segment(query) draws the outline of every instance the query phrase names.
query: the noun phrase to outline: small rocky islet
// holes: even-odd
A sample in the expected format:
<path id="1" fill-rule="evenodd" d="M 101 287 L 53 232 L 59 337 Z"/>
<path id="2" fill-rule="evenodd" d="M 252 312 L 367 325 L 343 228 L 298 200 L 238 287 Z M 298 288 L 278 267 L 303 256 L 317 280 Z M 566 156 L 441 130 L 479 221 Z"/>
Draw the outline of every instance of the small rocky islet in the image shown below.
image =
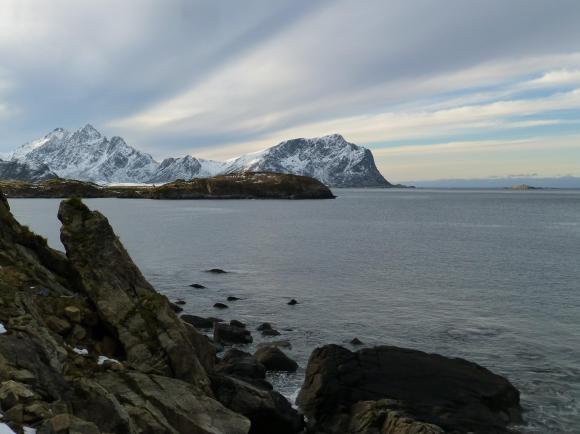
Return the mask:
<path id="1" fill-rule="evenodd" d="M 192 200 L 193 199 L 331 199 L 335 197 L 329 188 L 321 182 L 311 177 L 280 173 L 264 172 L 246 172 L 216 176 L 209 178 L 196 178 L 189 180 L 178 180 L 160 185 L 141 185 L 127 186 L 101 185 L 90 182 L 58 178 L 32 182 L 13 180 L 0 180 L 0 188 L 8 198 L 99 198 Z M 218 274 L 225 270 L 213 269 L 207 272 Z"/>
<path id="2" fill-rule="evenodd" d="M 191 315 L 178 317 L 166 297 L 156 292 L 133 262 L 103 214 L 88 209 L 79 199 L 67 199 L 60 204 L 61 238 L 66 254 L 51 249 L 43 239 L 15 221 L 5 197 L 0 193 L 0 407 L 2 415 L 0 427 L 8 425 L 15 433 L 23 433 L 26 426 L 40 434 L 159 433 L 255 434 L 294 433 L 337 434 L 377 434 L 512 433 L 511 425 L 522 421 L 518 390 L 506 379 L 472 362 L 397 347 L 381 346 L 352 351 L 337 345 L 324 345 L 314 350 L 305 369 L 305 380 L 297 400 L 298 410 L 267 382 L 265 373 L 270 370 L 294 371 L 299 367 L 280 349 L 291 346 L 289 342 L 259 344 L 255 355 L 229 346 L 251 340 L 251 332 L 239 320 L 226 323 L 218 318 L 207 319 Z M 220 359 L 215 355 L 218 344 L 228 347 Z M 213 339 L 199 332 L 198 328 L 213 329 Z M 272 324 L 264 323 L 259 331 L 273 330 Z"/>

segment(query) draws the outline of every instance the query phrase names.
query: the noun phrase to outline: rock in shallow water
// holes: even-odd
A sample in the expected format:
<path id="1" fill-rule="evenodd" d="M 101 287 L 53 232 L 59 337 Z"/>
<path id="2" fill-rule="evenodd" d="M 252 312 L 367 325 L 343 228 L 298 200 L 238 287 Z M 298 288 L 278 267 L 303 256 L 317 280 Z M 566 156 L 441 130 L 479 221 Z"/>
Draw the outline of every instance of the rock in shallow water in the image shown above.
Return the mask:
<path id="1" fill-rule="evenodd" d="M 232 325 L 216 323 L 214 325 L 214 341 L 225 345 L 240 344 L 245 344 L 252 343 L 253 339 L 250 332 L 245 328 Z"/>
<path id="2" fill-rule="evenodd" d="M 258 361 L 265 366 L 267 371 L 295 372 L 299 365 L 293 360 L 288 357 L 285 353 L 276 346 L 262 346 L 255 352 L 255 356 Z"/>
<path id="3" fill-rule="evenodd" d="M 306 378 L 297 400 L 298 404 L 311 423 L 313 428 L 329 434 L 355 433 L 360 434 L 436 433 L 440 432 L 492 434 L 508 433 L 507 424 L 522 421 L 518 390 L 506 379 L 474 363 L 461 359 L 454 359 L 414 350 L 386 346 L 364 349 L 355 353 L 336 345 L 328 345 L 316 349 L 311 355 L 306 371 Z M 365 429 L 351 428 L 363 424 Z"/>

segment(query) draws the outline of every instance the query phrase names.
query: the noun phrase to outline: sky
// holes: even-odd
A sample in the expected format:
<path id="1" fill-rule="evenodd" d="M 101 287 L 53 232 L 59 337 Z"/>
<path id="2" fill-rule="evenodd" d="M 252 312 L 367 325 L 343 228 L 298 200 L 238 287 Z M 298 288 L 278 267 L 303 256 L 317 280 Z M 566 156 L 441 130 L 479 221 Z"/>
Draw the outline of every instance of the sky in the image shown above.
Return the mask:
<path id="1" fill-rule="evenodd" d="M 1 0 L 0 5 L 0 152 L 7 152 L 58 127 L 76 129 L 89 122 L 108 136 L 119 135 L 132 145 L 159 158 L 188 155 L 222 160 L 271 146 L 287 139 L 339 133 L 351 142 L 371 148 L 380 171 L 392 181 L 515 176 L 580 176 L 580 0 L 330 0 L 216 0 Z"/>

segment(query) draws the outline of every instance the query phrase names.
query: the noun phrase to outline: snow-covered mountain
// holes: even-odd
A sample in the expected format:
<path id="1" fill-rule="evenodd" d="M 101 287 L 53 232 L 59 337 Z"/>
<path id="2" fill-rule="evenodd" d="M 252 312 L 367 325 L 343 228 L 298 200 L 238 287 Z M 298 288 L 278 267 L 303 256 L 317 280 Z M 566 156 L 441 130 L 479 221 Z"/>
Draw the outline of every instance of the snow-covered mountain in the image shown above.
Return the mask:
<path id="1" fill-rule="evenodd" d="M 181 158 L 168 158 L 158 163 L 150 155 L 127 145 L 123 139 L 115 136 L 109 139 L 88 124 L 82 128 L 72 133 L 61 128 L 56 129 L 39 139 L 23 145 L 9 155 L 10 161 L 36 168 L 43 167 L 59 177 L 105 183 L 164 183 L 179 179 L 187 179 L 214 176 L 219 174 L 249 171 L 267 171 L 312 176 L 333 187 L 387 187 L 392 185 L 385 180 L 376 167 L 371 151 L 348 142 L 341 136 L 337 134 L 316 138 L 302 138 L 289 140 L 262 151 L 248 154 L 223 162 L 195 158 L 189 155 Z"/>
<path id="2" fill-rule="evenodd" d="M 158 165 L 150 155 L 139 151 L 127 145 L 122 138 L 116 136 L 109 139 L 96 130 L 92 125 L 88 124 L 82 128 L 72 133 L 60 128 L 54 130 L 42 138 L 24 145 L 11 154 L 11 160 L 35 165 L 44 164 L 60 177 L 98 182 L 146 182 L 153 175 Z"/>
<path id="3" fill-rule="evenodd" d="M 349 143 L 340 134 L 335 134 L 316 138 L 301 138 L 284 141 L 277 145 L 260 152 L 243 155 L 229 162 L 228 172 L 253 171 L 264 171 L 289 173 L 313 177 L 330 186 L 339 187 L 374 187 L 381 186 L 386 187 L 391 185 L 380 173 L 375 164 L 373 155 L 369 149 Z"/>

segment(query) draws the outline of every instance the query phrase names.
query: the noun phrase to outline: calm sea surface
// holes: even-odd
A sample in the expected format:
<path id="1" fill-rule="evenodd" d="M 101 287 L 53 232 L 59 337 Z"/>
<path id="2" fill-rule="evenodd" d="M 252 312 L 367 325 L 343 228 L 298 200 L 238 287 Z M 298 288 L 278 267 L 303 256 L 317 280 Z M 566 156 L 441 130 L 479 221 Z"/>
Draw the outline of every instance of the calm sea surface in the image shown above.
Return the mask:
<path id="1" fill-rule="evenodd" d="M 508 377 L 521 390 L 527 423 L 523 431 L 545 433 L 580 432 L 580 192 L 540 191 L 336 190 L 337 200 L 305 201 L 170 201 L 94 199 L 85 202 L 106 214 L 130 253 L 152 284 L 172 300 L 185 299 L 185 312 L 245 321 L 252 330 L 261 322 L 271 321 L 294 346 L 289 353 L 302 365 L 298 374 L 277 376 L 273 380 L 282 392 L 291 397 L 301 384 L 308 356 L 314 347 L 326 343 L 347 344 L 355 336 L 367 344 L 390 344 L 468 358 Z M 9 201 L 17 219 L 48 238 L 51 245 L 60 248 L 56 215 L 59 200 L 23 199 Z M 231 295 L 243 299 L 218 312 L 211 306 Z M 213 276 L 202 271 L 216 266 L 232 273 Z M 203 283 L 208 289 L 191 289 L 190 283 Z M 293 307 L 285 303 L 293 297 L 301 303 Z M 255 343 L 266 340 L 254 331 Z"/>

